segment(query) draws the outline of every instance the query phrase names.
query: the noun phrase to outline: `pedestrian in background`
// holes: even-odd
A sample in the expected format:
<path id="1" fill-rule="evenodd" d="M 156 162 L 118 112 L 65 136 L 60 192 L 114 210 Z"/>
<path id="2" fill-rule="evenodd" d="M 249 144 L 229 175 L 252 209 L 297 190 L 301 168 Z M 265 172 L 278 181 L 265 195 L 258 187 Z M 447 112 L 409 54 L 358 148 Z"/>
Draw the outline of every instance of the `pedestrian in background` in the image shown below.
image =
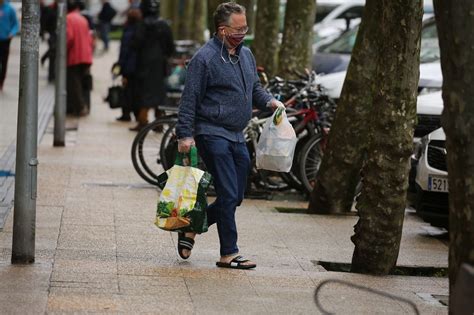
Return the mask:
<path id="1" fill-rule="evenodd" d="M 83 4 L 81 0 L 70 0 L 68 3 L 68 13 L 66 18 L 67 28 L 67 113 L 79 116 L 83 116 L 88 114 L 90 109 L 90 105 L 87 98 L 91 85 L 90 68 L 93 58 L 93 42 L 88 22 L 86 18 L 82 16 L 80 11 Z"/>
<path id="2" fill-rule="evenodd" d="M 53 1 L 51 4 L 45 1 L 41 1 L 40 6 L 41 6 L 40 17 L 40 33 L 42 40 L 47 33 L 48 50 L 47 50 L 40 59 L 42 67 L 47 60 L 49 60 L 48 65 L 48 82 L 53 82 L 55 78 L 55 67 L 56 47 L 56 43 L 57 35 L 56 37 L 57 9 L 57 1 Z"/>
<path id="3" fill-rule="evenodd" d="M 190 148 L 195 145 L 208 170 L 212 175 L 217 197 L 214 203 L 210 204 L 207 209 L 208 226 L 216 223 L 220 242 L 220 260 L 215 264 L 219 267 L 246 269 L 255 268 L 257 264 L 240 256 L 237 244 L 238 233 L 235 218 L 235 210 L 242 202 L 250 168 L 250 159 L 243 132 L 252 116 L 252 104 L 263 110 L 270 107 L 284 106 L 263 89 L 258 78 L 255 59 L 249 48 L 243 46 L 243 40 L 248 28 L 244 7 L 233 2 L 219 4 L 214 14 L 214 21 L 216 33 L 192 58 L 188 67 L 178 115 L 177 131 L 179 152 L 189 152 Z M 179 255 L 185 259 L 189 257 L 194 244 L 195 233 L 179 234 L 178 245 Z"/>
<path id="4" fill-rule="evenodd" d="M 140 0 L 128 0 L 129 5 L 120 15 L 123 17 L 127 17 L 128 15 L 129 10 L 134 9 L 140 9 Z"/>
<path id="5" fill-rule="evenodd" d="M 138 115 L 137 103 L 139 99 L 138 95 L 139 89 L 137 85 L 136 74 L 137 52 L 131 48 L 131 44 L 137 28 L 138 23 L 140 22 L 142 17 L 140 9 L 136 8 L 129 8 L 127 15 L 127 20 L 123 30 L 120 47 L 120 51 L 118 63 L 120 67 L 120 73 L 122 76 L 122 86 L 124 87 L 125 95 L 125 102 L 123 102 L 122 111 L 122 115 L 116 120 L 123 121 L 131 121 L 131 113 L 132 111 L 136 119 Z"/>
<path id="6" fill-rule="evenodd" d="M 19 28 L 18 26 L 18 22 L 15 10 L 10 4 L 7 0 L 0 0 L 0 91 L 2 91 L 4 82 L 6 77 L 8 60 L 9 55 L 9 51 L 11 40 L 17 33 Z"/>
<path id="7" fill-rule="evenodd" d="M 111 26 L 111 23 L 117 12 L 116 11 L 109 2 L 108 0 L 102 0 L 102 6 L 101 10 L 98 15 L 99 25 L 99 33 L 100 37 L 103 42 L 104 46 L 104 51 L 108 51 L 109 47 L 109 34 Z"/>
<path id="8" fill-rule="evenodd" d="M 137 100 L 138 110 L 137 125 L 129 130 L 136 131 L 141 130 L 148 122 L 148 112 L 151 107 L 158 112 L 158 106 L 165 103 L 166 93 L 165 79 L 168 71 L 168 60 L 174 52 L 175 48 L 171 28 L 165 20 L 159 18 L 159 1 L 155 0 L 143 0 L 140 6 L 143 17 L 142 21 L 138 24 L 136 32 L 132 42 L 132 47 L 137 53 L 136 76 L 139 100 Z"/>

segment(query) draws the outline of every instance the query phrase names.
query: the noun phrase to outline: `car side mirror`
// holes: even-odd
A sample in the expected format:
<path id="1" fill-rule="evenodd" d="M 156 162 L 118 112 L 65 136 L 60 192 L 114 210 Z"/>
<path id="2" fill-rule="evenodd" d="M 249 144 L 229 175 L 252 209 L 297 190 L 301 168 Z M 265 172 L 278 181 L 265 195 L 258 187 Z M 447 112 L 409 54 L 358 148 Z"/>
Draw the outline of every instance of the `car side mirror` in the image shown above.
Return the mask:
<path id="1" fill-rule="evenodd" d="M 351 21 L 352 20 L 360 17 L 355 13 L 353 12 L 347 12 L 343 14 L 343 18 L 345 19 L 346 23 L 346 31 L 350 29 L 350 25 Z"/>

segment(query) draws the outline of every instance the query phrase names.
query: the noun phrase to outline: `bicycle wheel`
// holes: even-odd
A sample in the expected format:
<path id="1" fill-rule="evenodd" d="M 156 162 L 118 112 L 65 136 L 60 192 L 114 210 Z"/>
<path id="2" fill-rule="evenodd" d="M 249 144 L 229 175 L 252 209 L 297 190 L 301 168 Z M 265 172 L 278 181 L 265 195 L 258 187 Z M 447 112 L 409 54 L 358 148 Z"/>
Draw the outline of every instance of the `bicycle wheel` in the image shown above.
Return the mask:
<path id="1" fill-rule="evenodd" d="M 151 184 L 156 185 L 158 184 L 157 179 L 158 175 L 163 171 L 159 153 L 161 141 L 163 133 L 155 131 L 156 130 L 165 129 L 175 123 L 176 119 L 158 119 L 144 127 L 136 136 L 132 145 L 131 154 L 133 165 L 140 177 Z"/>
<path id="2" fill-rule="evenodd" d="M 176 154 L 178 147 L 178 138 L 176 134 L 176 122 L 170 126 L 165 132 L 161 141 L 160 148 L 160 157 L 161 163 L 164 169 L 167 170 L 172 167 L 176 158 Z"/>
<path id="3" fill-rule="evenodd" d="M 300 174 L 302 182 L 307 192 L 311 192 L 313 190 L 316 179 L 317 174 L 319 170 L 322 160 L 324 154 L 321 145 L 322 136 L 318 134 L 314 136 L 310 139 L 308 141 L 302 149 L 300 161 Z"/>
<path id="4" fill-rule="evenodd" d="M 136 136 L 134 140 L 132 145 L 131 152 L 132 163 L 135 169 L 139 176 L 147 182 L 153 185 L 157 185 L 157 180 L 149 174 L 143 166 L 140 160 L 139 153 L 138 154 L 139 143 L 142 142 L 144 137 L 146 136 L 145 128 L 140 131 Z"/>
<path id="5" fill-rule="evenodd" d="M 291 171 L 287 173 L 280 173 L 280 175 L 283 179 L 290 187 L 295 189 L 299 191 L 307 191 L 300 177 L 300 172 L 299 167 L 302 153 L 302 149 L 311 136 L 307 135 L 298 140 L 296 145 L 295 150 Z"/>
<path id="6" fill-rule="evenodd" d="M 283 173 L 261 169 L 257 169 L 256 164 L 256 156 L 255 151 L 251 143 L 247 143 L 247 147 L 251 161 L 251 167 L 250 172 L 248 176 L 247 183 L 247 193 L 251 193 L 253 189 L 252 188 L 252 183 L 254 184 L 256 189 L 262 189 L 268 191 L 284 191 L 290 188 L 288 184 L 282 179 L 281 174 Z"/>

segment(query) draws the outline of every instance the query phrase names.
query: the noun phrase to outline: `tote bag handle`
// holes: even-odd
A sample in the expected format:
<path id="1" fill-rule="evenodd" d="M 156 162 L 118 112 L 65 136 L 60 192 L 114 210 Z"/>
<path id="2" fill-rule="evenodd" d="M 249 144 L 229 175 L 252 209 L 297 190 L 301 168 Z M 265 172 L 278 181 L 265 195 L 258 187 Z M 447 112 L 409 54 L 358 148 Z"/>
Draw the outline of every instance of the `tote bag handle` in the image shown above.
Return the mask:
<path id="1" fill-rule="evenodd" d="M 191 146 L 190 152 L 188 153 L 182 153 L 178 152 L 176 156 L 175 163 L 175 165 L 197 167 L 198 163 L 197 149 L 195 146 Z M 190 165 L 184 165 L 184 160 L 188 157 L 190 161 Z"/>

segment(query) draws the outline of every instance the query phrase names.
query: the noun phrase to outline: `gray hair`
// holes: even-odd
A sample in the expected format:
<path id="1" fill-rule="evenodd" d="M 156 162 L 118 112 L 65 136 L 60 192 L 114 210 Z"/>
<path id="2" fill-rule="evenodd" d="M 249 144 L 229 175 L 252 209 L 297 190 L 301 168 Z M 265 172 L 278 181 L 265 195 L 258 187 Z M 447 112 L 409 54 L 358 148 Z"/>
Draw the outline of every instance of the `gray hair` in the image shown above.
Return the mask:
<path id="1" fill-rule="evenodd" d="M 221 3 L 216 9 L 216 10 L 213 15 L 214 21 L 215 30 L 217 30 L 219 26 L 226 25 L 228 25 L 230 17 L 233 14 L 243 14 L 247 13 L 245 7 L 241 5 L 234 2 L 224 2 L 226 3 Z"/>

